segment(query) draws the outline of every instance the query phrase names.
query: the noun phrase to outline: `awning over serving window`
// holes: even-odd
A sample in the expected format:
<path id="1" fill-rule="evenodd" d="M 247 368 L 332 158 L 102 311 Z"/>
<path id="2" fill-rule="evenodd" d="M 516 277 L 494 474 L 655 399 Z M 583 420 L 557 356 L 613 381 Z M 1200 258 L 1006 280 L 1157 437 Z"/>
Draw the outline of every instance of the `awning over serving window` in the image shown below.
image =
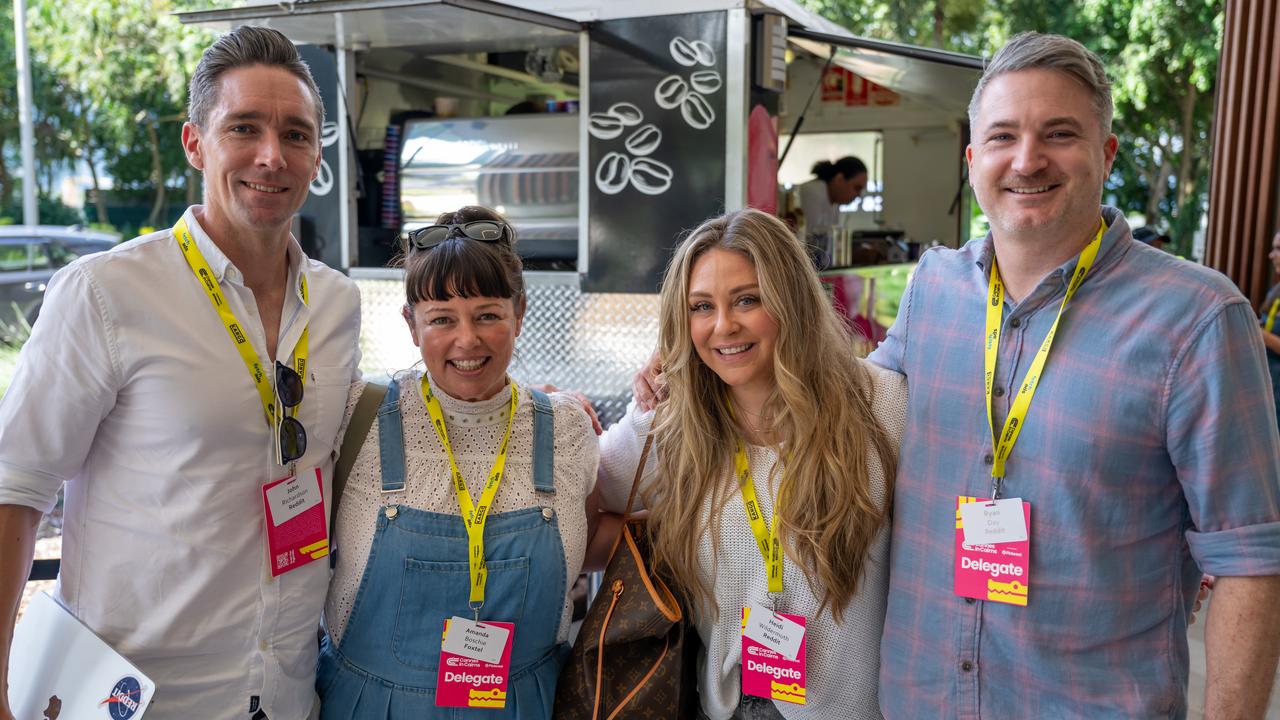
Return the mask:
<path id="1" fill-rule="evenodd" d="M 433 55 L 482 51 L 489 52 L 575 44 L 581 26 L 579 22 L 502 3 L 485 0 L 313 0 L 309 2 L 273 2 L 269 4 L 252 4 L 240 8 L 179 13 L 182 23 L 204 25 L 222 32 L 244 23 L 277 29 L 296 43 L 371 48 L 413 46 L 429 50 Z"/>
<path id="2" fill-rule="evenodd" d="M 824 59 L 835 51 L 833 63 L 896 93 L 917 99 L 923 103 L 962 116 L 983 69 L 983 59 L 974 56 L 844 35 L 829 34 L 794 28 L 788 33 L 791 45 Z"/>

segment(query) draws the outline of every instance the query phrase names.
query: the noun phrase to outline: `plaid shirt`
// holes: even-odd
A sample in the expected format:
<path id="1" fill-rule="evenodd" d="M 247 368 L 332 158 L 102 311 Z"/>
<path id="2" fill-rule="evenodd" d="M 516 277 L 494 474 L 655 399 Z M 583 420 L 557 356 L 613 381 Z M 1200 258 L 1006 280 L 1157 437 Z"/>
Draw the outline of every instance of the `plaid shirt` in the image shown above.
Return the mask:
<path id="1" fill-rule="evenodd" d="M 992 440 L 984 405 L 983 342 L 991 239 L 974 240 L 959 250 L 939 249 L 924 254 L 902 303 L 896 323 L 870 360 L 909 377 L 909 412 L 895 494 L 889 602 L 881 649 L 880 703 L 886 718 L 1184 718 L 1189 656 L 1185 630 L 1202 571 L 1223 576 L 1280 574 L 1280 453 L 1272 395 L 1255 316 L 1245 298 L 1222 275 L 1135 242 L 1118 210 L 1102 208 L 1108 227 L 1093 267 L 1067 308 L 1024 427 L 1009 459 L 1002 497 L 1020 497 L 1031 504 L 1029 602 L 1026 607 L 960 598 L 953 589 L 956 496 L 990 497 Z M 996 427 L 1002 428 L 1012 397 L 1053 321 L 1075 263 L 1074 258 L 1047 276 L 1025 299 L 1005 307 L 993 395 Z"/>

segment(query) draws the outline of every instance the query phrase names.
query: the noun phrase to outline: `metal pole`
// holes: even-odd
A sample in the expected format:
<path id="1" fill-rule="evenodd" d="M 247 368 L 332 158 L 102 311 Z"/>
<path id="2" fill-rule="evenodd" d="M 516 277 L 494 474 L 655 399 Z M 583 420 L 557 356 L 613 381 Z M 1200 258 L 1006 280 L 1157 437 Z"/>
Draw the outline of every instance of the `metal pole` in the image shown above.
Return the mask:
<path id="1" fill-rule="evenodd" d="M 346 272 L 359 264 L 357 215 L 353 212 L 355 205 L 355 186 L 353 161 L 355 149 L 352 139 L 354 135 L 349 112 L 355 101 L 354 85 L 355 81 L 354 54 L 346 31 L 344 13 L 334 13 L 336 43 L 335 47 L 338 101 L 337 105 L 338 153 L 337 184 L 338 188 L 340 237 L 340 254 L 341 270 Z"/>
<path id="2" fill-rule="evenodd" d="M 13 0 L 14 12 L 16 61 L 19 80 L 18 84 L 21 150 L 23 171 L 23 224 L 36 226 L 39 222 L 36 188 L 36 170 L 34 152 L 34 141 L 31 81 L 25 19 L 25 0 Z"/>

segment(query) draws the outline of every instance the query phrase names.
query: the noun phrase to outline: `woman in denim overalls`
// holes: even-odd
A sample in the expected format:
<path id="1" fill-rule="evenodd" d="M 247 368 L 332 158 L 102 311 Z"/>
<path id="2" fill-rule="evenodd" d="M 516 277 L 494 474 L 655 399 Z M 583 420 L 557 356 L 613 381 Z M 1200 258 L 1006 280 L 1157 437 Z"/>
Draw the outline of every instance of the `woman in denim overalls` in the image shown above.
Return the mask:
<path id="1" fill-rule="evenodd" d="M 334 533 L 339 556 L 328 605 L 317 680 L 321 718 L 550 718 L 559 669 L 566 653 L 567 591 L 581 564 L 585 526 L 583 500 L 593 480 L 597 449 L 589 420 L 574 400 L 517 388 L 505 375 L 523 313 L 524 292 L 510 228 L 491 210 L 468 206 L 413 234 L 406 262 L 408 301 L 404 312 L 429 374 L 402 373 L 391 383 L 344 495 Z M 505 704 L 501 709 L 439 707 L 436 697 L 444 621 L 452 617 L 515 623 Z M 473 598 L 468 533 L 450 477 L 454 455 L 477 508 L 487 505 L 481 490 L 498 467 L 494 456 L 503 455 L 506 465 L 491 510 L 483 525 L 483 556 L 487 570 L 482 604 Z M 467 441 L 486 422 L 510 437 L 487 434 L 482 442 Z M 367 543 L 367 559 L 361 574 L 356 563 Z"/>

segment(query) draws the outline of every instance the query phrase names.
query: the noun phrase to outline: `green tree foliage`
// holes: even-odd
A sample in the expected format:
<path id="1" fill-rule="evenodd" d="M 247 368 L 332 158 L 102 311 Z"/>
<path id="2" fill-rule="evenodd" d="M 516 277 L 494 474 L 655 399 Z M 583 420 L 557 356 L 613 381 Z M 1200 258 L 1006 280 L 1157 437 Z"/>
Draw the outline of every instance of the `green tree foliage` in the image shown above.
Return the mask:
<path id="1" fill-rule="evenodd" d="M 1192 236 L 1200 226 L 1207 204 L 1213 101 L 1222 33 L 1222 0 L 801 0 L 807 6 L 860 35 L 989 56 L 1015 33 L 1030 30 L 1059 33 L 1075 38 L 1104 58 L 1112 83 L 1116 111 L 1114 129 L 1120 141 L 1120 152 L 1105 191 L 1108 202 L 1168 232 L 1174 240 L 1172 251 L 1189 255 Z"/>
<path id="2" fill-rule="evenodd" d="M 53 170 L 67 166 L 74 157 L 68 144 L 65 128 L 76 119 L 63 100 L 67 89 L 59 76 L 34 54 L 31 59 L 33 106 L 33 125 L 38 163 L 41 167 L 35 179 L 40 195 L 51 194 Z M 21 221 L 20 174 L 21 165 L 17 66 L 12 61 L 0 65 L 0 206 L 5 208 L 0 215 Z M 0 58 L 14 58 L 16 47 L 11 3 L 0 3 Z"/>
<path id="3" fill-rule="evenodd" d="M 180 128 L 185 116 L 187 82 L 203 50 L 214 38 L 209 31 L 182 25 L 173 14 L 178 11 L 230 4 L 225 0 L 77 0 L 73 9 L 61 0 L 28 0 L 27 21 L 33 76 L 37 145 L 38 179 L 44 180 L 41 191 L 49 194 L 52 175 L 58 168 L 88 167 L 96 190 L 102 178 L 110 175 L 117 189 L 150 195 L 151 212 L 147 224 L 162 224 L 172 188 L 195 185 L 199 177 L 189 171 L 180 143 Z M 0 2 L 0 93 L 0 208 L 10 204 L 17 189 L 14 173 L 18 163 L 18 114 L 16 69 L 14 63 L 12 3 Z M 109 224 L 103 192 L 94 192 L 98 202 L 88 219 Z M 187 200 L 199 189 L 188 186 Z"/>
<path id="4" fill-rule="evenodd" d="M 42 29 L 33 45 L 72 90 L 79 104 L 73 143 L 78 155 L 91 169 L 96 183 L 100 167 L 113 177 L 117 186 L 126 189 L 148 188 L 154 197 L 147 224 L 157 226 L 163 221 L 169 186 L 185 182 L 185 163 L 178 132 L 185 113 L 187 83 L 203 48 L 211 38 L 204 32 L 182 26 L 174 15 L 173 0 L 79 0 L 76 13 L 69 13 L 61 0 L 32 0 L 33 20 Z M 105 207 L 99 204 L 97 221 L 106 223 Z"/>
<path id="5" fill-rule="evenodd" d="M 83 224 L 85 220 L 84 216 L 78 209 L 65 205 L 60 198 L 41 193 L 37 197 L 37 209 L 41 225 L 66 225 Z M 0 225 L 21 224 L 23 211 L 21 198 L 16 196 L 6 204 L 0 206 Z"/>

